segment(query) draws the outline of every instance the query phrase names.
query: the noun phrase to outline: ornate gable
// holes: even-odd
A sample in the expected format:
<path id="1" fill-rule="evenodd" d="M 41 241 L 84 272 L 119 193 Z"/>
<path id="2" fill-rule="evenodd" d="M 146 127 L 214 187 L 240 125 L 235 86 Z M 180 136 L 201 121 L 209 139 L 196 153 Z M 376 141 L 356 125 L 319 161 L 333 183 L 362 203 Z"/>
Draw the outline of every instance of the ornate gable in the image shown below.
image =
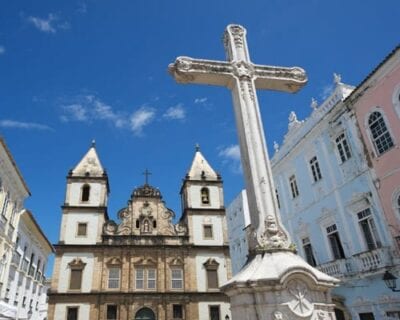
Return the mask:
<path id="1" fill-rule="evenodd" d="M 186 235 L 186 228 L 181 225 L 174 225 L 172 221 L 175 216 L 174 212 L 170 209 L 166 207 L 159 190 L 147 184 L 133 190 L 132 194 L 127 206 L 118 212 L 118 217 L 121 222 L 119 224 L 111 220 L 107 221 L 103 227 L 103 235 L 120 235 L 151 236 L 165 236 Z"/>

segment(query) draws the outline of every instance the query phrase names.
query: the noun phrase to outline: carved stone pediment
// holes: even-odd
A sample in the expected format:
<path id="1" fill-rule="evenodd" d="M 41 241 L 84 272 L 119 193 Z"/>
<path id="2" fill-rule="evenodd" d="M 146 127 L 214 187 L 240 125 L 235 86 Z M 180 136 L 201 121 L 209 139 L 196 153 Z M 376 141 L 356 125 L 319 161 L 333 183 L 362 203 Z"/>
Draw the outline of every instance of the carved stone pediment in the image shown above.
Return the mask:
<path id="1" fill-rule="evenodd" d="M 122 260 L 118 257 L 111 257 L 111 258 L 107 260 L 106 264 L 109 265 L 115 266 L 122 265 Z"/>
<path id="2" fill-rule="evenodd" d="M 150 257 L 144 257 L 140 258 L 139 258 L 136 260 L 134 262 L 135 265 L 152 266 L 156 266 L 157 265 L 157 261 Z"/>
<path id="3" fill-rule="evenodd" d="M 173 258 L 169 261 L 169 263 L 170 265 L 175 266 L 183 266 L 184 262 L 183 261 L 180 257 L 175 257 Z"/>
<path id="4" fill-rule="evenodd" d="M 86 262 L 85 264 L 80 258 L 77 258 L 73 259 L 69 264 L 68 262 L 68 266 L 72 269 L 82 269 L 86 266 Z"/>
<path id="5" fill-rule="evenodd" d="M 168 236 L 183 235 L 187 234 L 187 230 L 186 225 L 182 222 L 174 226 L 172 221 L 175 216 L 174 212 L 170 209 L 166 207 L 159 190 L 147 184 L 143 186 L 135 189 L 128 203 L 127 207 L 121 209 L 118 213 L 118 217 L 121 221 L 119 224 L 110 220 L 105 222 L 103 226 L 103 234 L 109 236 L 138 236 L 142 235 L 149 236 Z M 111 242 L 116 243 L 116 241 Z"/>

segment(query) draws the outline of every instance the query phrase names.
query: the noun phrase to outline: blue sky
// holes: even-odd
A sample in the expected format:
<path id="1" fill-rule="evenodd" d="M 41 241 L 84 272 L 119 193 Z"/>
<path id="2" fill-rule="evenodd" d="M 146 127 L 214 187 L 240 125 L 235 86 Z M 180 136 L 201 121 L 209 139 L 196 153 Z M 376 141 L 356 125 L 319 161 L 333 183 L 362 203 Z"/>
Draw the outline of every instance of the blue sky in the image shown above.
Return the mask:
<path id="1" fill-rule="evenodd" d="M 112 219 L 125 204 L 133 189 L 144 182 L 143 172 L 147 167 L 152 173 L 150 183 L 160 189 L 168 206 L 180 215 L 179 188 L 194 154 L 195 143 L 199 143 L 203 154 L 224 179 L 226 205 L 244 187 L 238 159 L 237 141 L 230 91 L 220 87 L 177 84 L 167 72 L 167 65 L 181 55 L 207 59 L 225 60 L 225 54 L 221 40 L 224 29 L 229 23 L 239 23 L 247 28 L 250 53 L 253 63 L 304 67 L 310 80 L 302 91 L 294 95 L 275 92 L 258 92 L 268 144 L 271 151 L 273 141 L 281 142 L 287 128 L 287 119 L 291 110 L 295 110 L 300 120 L 308 116 L 312 96 L 321 102 L 332 86 L 334 72 L 340 73 L 345 84 L 357 85 L 399 42 L 398 14 L 400 7 L 398 0 L 373 1 L 296 1 L 292 0 L 214 1 L 207 0 L 199 1 L 52 1 L 8 1 L 2 3 L 0 13 L 0 133 L 5 139 L 32 193 L 25 206 L 33 212 L 51 242 L 57 242 L 61 215 L 60 207 L 64 199 L 66 174 L 81 158 L 95 138 L 99 156 L 109 175 L 111 190 L 108 210 Z"/>

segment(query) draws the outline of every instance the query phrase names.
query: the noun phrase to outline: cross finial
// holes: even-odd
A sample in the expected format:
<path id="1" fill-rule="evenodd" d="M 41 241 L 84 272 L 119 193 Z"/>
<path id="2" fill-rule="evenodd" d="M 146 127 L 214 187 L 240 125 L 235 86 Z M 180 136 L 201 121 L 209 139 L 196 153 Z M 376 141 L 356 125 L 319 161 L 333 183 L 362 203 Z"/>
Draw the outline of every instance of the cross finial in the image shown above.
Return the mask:
<path id="1" fill-rule="evenodd" d="M 91 147 L 95 147 L 96 145 L 95 139 L 93 139 L 91 143 Z"/>
<path id="2" fill-rule="evenodd" d="M 153 174 L 147 170 L 149 169 L 146 169 L 143 173 L 143 174 L 145 177 L 145 185 L 148 185 L 148 181 L 149 175 Z"/>
<path id="3" fill-rule="evenodd" d="M 198 152 L 200 150 L 200 146 L 197 142 L 195 146 L 195 151 Z"/>

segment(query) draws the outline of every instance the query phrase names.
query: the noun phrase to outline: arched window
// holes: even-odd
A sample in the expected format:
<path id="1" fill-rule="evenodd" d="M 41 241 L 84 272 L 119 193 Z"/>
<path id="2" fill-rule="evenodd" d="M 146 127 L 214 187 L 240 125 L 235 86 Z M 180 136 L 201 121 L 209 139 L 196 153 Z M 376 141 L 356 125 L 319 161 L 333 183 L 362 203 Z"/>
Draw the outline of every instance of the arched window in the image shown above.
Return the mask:
<path id="1" fill-rule="evenodd" d="M 209 189 L 205 187 L 201 189 L 201 203 L 204 204 L 208 204 L 210 203 L 209 194 Z"/>
<path id="2" fill-rule="evenodd" d="M 371 137 L 377 153 L 379 155 L 383 153 L 393 147 L 394 145 L 392 138 L 389 132 L 382 114 L 378 111 L 374 111 L 369 117 L 368 122 L 369 130 L 370 128 Z"/>
<path id="3" fill-rule="evenodd" d="M 145 221 L 144 219 L 143 226 L 143 232 L 150 232 L 149 220 L 148 222 L 147 218 Z"/>
<path id="4" fill-rule="evenodd" d="M 397 212 L 400 216 L 400 193 L 397 198 L 397 203 L 396 201 L 397 208 Z"/>
<path id="5" fill-rule="evenodd" d="M 86 184 L 84 186 L 83 184 L 82 191 L 81 201 L 83 202 L 87 202 L 89 201 L 90 193 L 90 185 Z"/>
<path id="6" fill-rule="evenodd" d="M 151 309 L 147 308 L 142 308 L 137 312 L 135 316 L 135 320 L 156 320 L 154 312 Z"/>

